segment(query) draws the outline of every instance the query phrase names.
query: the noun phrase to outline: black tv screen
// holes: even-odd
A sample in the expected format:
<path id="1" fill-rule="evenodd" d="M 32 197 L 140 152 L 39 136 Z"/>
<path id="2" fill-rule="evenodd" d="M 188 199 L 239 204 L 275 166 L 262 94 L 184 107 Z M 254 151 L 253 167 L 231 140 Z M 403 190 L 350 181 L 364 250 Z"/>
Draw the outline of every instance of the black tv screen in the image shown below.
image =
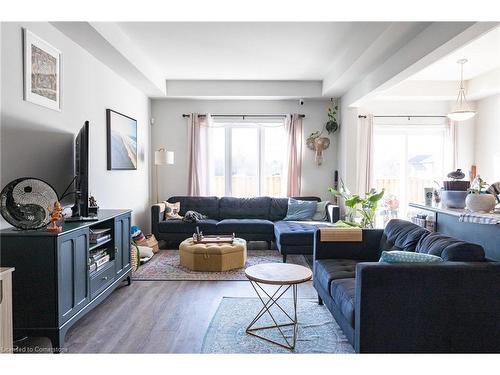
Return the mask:
<path id="1" fill-rule="evenodd" d="M 89 190 L 88 186 L 89 182 L 89 122 L 85 121 L 84 125 L 80 130 L 76 138 L 75 143 L 75 188 L 78 198 L 78 207 L 74 207 L 80 211 L 72 215 L 75 216 L 88 217 L 88 206 Z"/>

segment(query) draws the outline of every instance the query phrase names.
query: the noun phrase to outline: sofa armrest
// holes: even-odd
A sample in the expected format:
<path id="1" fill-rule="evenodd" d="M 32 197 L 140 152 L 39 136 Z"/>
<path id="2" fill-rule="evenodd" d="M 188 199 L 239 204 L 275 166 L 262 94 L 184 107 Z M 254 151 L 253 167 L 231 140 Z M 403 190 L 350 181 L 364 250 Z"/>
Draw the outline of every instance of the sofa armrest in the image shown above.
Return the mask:
<path id="1" fill-rule="evenodd" d="M 358 242 L 343 241 L 341 242 L 329 242 L 321 241 L 321 236 L 320 229 L 317 229 L 314 238 L 314 260 L 323 259 L 356 259 L 368 261 L 375 261 L 379 259 L 379 249 L 383 231 L 382 229 L 362 229 L 362 241 Z"/>
<path id="2" fill-rule="evenodd" d="M 355 348 L 357 352 L 367 353 L 374 352 L 424 352 L 433 353 L 456 352 L 500 352 L 500 263 L 476 262 L 445 262 L 430 264 L 426 263 L 413 264 L 359 263 L 356 268 L 355 323 Z"/>
<path id="3" fill-rule="evenodd" d="M 331 203 L 326 204 L 327 219 L 330 223 L 334 223 L 338 221 L 340 217 L 340 211 L 339 206 L 335 205 Z"/>
<path id="4" fill-rule="evenodd" d="M 159 222 L 164 221 L 165 219 L 165 210 L 166 208 L 164 203 L 156 203 L 158 204 L 153 204 L 151 207 L 151 225 L 152 235 L 153 233 L 158 240 L 159 237 L 159 233 L 158 226 Z"/>

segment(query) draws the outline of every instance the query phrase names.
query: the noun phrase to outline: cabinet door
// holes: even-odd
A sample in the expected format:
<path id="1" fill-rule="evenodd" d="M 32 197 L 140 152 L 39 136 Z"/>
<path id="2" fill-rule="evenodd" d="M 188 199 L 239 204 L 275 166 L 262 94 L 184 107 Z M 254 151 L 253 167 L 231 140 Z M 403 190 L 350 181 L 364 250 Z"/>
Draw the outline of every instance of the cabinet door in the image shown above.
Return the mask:
<path id="1" fill-rule="evenodd" d="M 115 228 L 114 238 L 115 244 L 115 268 L 117 276 L 121 276 L 123 272 L 122 258 L 122 254 L 123 230 L 123 224 L 121 218 L 116 218 L 114 226 Z"/>
<path id="2" fill-rule="evenodd" d="M 122 255 L 122 265 L 123 271 L 127 271 L 130 267 L 130 236 L 131 218 L 129 215 L 122 217 L 122 245 L 121 249 Z"/>
<path id="3" fill-rule="evenodd" d="M 64 323 L 85 306 L 89 301 L 88 268 L 88 229 L 71 233 L 65 236 L 60 237 L 58 241 L 58 297 L 59 319 L 60 324 Z"/>

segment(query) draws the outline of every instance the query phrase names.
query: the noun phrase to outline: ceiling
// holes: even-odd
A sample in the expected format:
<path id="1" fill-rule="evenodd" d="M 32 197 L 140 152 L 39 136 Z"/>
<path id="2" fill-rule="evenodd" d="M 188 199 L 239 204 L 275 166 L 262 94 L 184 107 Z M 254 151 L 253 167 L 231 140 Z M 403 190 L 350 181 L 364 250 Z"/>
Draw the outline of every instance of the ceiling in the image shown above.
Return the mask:
<path id="1" fill-rule="evenodd" d="M 464 65 L 464 80 L 470 80 L 495 69 L 500 68 L 500 26 L 493 30 L 474 40 L 450 54 L 435 63 L 430 65 L 413 76 L 409 79 L 415 80 L 452 81 L 458 81 L 460 76 L 460 68 L 456 61 L 464 58 L 469 61 Z"/>
<path id="2" fill-rule="evenodd" d="M 346 97 L 346 102 L 353 103 L 397 84 L 413 75 L 418 79 L 428 79 L 423 76 L 428 65 L 442 66 L 431 73 L 442 77 L 444 72 L 449 73 L 449 63 L 438 60 L 497 25 L 499 23 L 463 22 L 51 22 L 55 27 L 152 98 L 315 98 Z M 482 61 L 493 61 L 495 49 L 476 48 L 490 54 L 477 57 Z M 449 79 L 456 79 L 456 74 L 452 74 Z M 491 64 L 480 69 L 490 69 Z M 468 73 L 478 74 L 477 69 Z M 491 37 L 487 45 L 496 39 Z"/>
<path id="3" fill-rule="evenodd" d="M 469 60 L 464 66 L 464 80 L 468 100 L 477 100 L 500 93 L 500 25 L 465 43 L 431 64 L 394 86 L 379 93 L 375 100 L 385 100 L 396 101 L 400 100 L 437 101 L 451 101 L 456 99 L 459 79 L 460 79 L 460 66 L 456 63 L 460 58 Z"/>
<path id="4" fill-rule="evenodd" d="M 338 54 L 344 52 L 355 37 L 370 39 L 384 30 L 389 23 L 320 22 L 316 23 L 255 22 L 243 23 L 141 22 L 123 22 L 118 24 L 127 36 L 159 67 L 167 80 L 179 79 L 226 80 L 321 80 L 330 69 Z"/>

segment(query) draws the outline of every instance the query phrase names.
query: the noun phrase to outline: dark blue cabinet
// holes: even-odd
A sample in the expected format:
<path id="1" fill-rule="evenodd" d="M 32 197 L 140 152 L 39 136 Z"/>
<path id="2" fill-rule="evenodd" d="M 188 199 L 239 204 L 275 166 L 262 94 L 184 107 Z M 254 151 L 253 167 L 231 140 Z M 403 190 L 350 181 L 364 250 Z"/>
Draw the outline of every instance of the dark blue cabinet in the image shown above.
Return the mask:
<path id="1" fill-rule="evenodd" d="M 89 293 L 88 256 L 89 228 L 84 228 L 75 232 L 59 237 L 57 249 L 58 271 L 59 323 L 63 324 L 89 303 L 90 298 Z"/>
<path id="2" fill-rule="evenodd" d="M 130 264 L 130 236 L 131 214 L 130 210 L 99 210 L 98 221 L 63 223 L 63 232 L 56 234 L 48 232 L 44 229 L 32 231 L 22 231 L 11 228 L 0 231 L 0 266 L 5 267 L 15 267 L 12 280 L 14 337 L 19 338 L 25 336 L 45 336 L 50 338 L 56 352 L 63 348 L 66 331 L 78 320 L 107 297 L 125 279 L 130 284 L 131 269 Z M 111 228 L 112 238 L 107 245 L 111 258 L 109 263 L 98 271 L 89 273 L 88 263 L 90 246 L 89 241 L 91 227 Z"/>

